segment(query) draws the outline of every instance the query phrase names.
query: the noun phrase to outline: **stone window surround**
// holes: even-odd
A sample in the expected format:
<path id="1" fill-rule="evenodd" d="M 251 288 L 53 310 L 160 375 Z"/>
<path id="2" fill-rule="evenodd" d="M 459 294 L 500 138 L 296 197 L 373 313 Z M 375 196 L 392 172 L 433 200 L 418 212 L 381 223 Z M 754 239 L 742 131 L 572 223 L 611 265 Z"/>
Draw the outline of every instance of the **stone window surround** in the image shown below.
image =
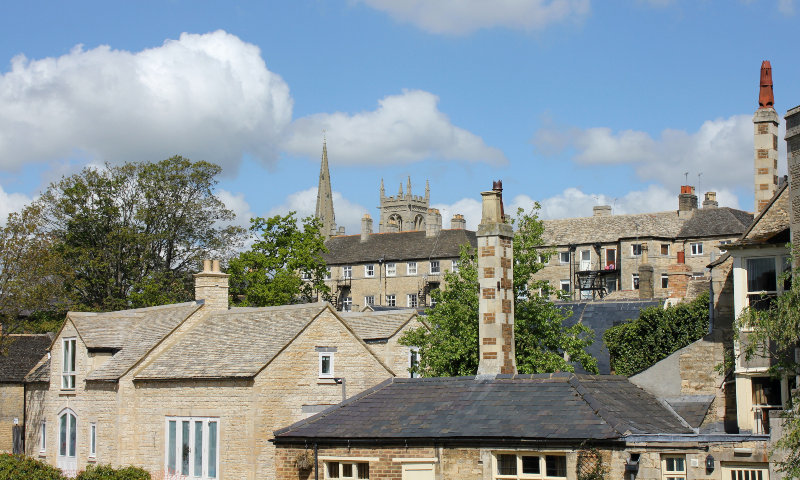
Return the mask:
<path id="1" fill-rule="evenodd" d="M 518 479 L 541 479 L 545 480 L 552 479 L 565 480 L 569 475 L 569 463 L 566 459 L 566 452 L 562 451 L 492 451 L 491 458 L 491 464 L 492 480 L 498 480 L 507 479 L 511 480 Z M 566 475 L 561 477 L 555 476 L 547 476 L 546 464 L 544 460 L 546 456 L 555 456 L 564 457 L 567 464 L 567 471 Z M 517 455 L 517 475 L 499 475 L 497 465 L 497 455 L 501 454 Z M 521 456 L 538 456 L 540 459 L 540 474 L 523 474 L 521 470 Z"/>

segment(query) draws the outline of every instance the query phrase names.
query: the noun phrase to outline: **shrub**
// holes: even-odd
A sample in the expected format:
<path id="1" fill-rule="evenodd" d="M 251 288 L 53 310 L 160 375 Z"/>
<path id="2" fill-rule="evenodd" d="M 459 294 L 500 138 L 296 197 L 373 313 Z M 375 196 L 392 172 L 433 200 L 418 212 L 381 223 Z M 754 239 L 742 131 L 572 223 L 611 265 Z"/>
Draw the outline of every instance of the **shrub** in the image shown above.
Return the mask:
<path id="1" fill-rule="evenodd" d="M 151 475 L 146 471 L 138 467 L 130 466 L 115 469 L 109 465 L 104 465 L 89 465 L 86 470 L 79 473 L 75 480 L 151 480 Z"/>
<path id="2" fill-rule="evenodd" d="M 43 462 L 22 455 L 0 454 L 0 480 L 62 480 L 61 471 Z"/>
<path id="3" fill-rule="evenodd" d="M 658 306 L 643 309 L 638 319 L 607 329 L 602 338 L 610 355 L 611 367 L 617 374 L 631 376 L 646 369 L 680 349 L 703 337 L 707 333 L 709 316 L 709 293 L 705 292 L 692 302 L 669 307 L 664 309 Z"/>

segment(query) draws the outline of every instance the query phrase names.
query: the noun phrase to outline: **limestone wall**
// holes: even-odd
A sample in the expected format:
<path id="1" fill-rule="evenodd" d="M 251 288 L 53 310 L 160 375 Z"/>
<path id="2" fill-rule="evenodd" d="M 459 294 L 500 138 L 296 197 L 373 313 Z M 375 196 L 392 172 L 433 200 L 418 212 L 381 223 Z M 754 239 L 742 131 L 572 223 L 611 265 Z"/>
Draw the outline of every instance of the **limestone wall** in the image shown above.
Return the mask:
<path id="1" fill-rule="evenodd" d="M 15 424 L 14 419 L 18 419 L 19 425 L 22 425 L 24 417 L 24 385 L 16 383 L 0 383 L 0 424 L 0 452 L 12 452 L 13 443 L 12 430 Z"/>

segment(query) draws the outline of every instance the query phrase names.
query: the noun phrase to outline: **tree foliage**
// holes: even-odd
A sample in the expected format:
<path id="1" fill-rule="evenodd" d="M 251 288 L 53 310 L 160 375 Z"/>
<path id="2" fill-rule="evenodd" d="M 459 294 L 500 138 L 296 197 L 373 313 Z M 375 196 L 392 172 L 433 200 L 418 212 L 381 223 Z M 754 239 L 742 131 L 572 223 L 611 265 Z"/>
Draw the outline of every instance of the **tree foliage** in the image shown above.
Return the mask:
<path id="1" fill-rule="evenodd" d="M 314 217 L 308 217 L 302 220 L 303 224 L 302 229 L 298 227 L 294 211 L 285 216 L 278 215 L 267 219 L 258 217 L 251 220 L 250 232 L 255 241 L 251 247 L 230 261 L 228 272 L 230 276 L 230 287 L 233 297 L 241 299 L 240 306 L 270 306 L 292 304 L 319 298 L 330 301 L 330 289 L 323 283 L 328 269 L 321 254 L 327 252 L 320 230 L 321 222 Z"/>
<path id="2" fill-rule="evenodd" d="M 596 360 L 585 350 L 593 341 L 593 332 L 582 324 L 566 326 L 562 323 L 571 313 L 560 308 L 549 299 L 558 292 L 545 281 L 535 281 L 532 276 L 545 266 L 539 259 L 548 257 L 554 252 L 542 249 L 544 226 L 538 215 L 538 203 L 529 214 L 520 209 L 517 214 L 514 247 L 515 344 L 517 368 L 520 373 L 542 373 L 560 371 L 575 371 L 572 362 L 580 363 L 586 371 L 597 373 Z M 437 306 L 428 310 L 426 322 L 430 328 L 420 327 L 407 331 L 400 339 L 400 344 L 420 347 L 420 363 L 414 370 L 424 376 L 454 376 L 473 375 L 477 372 L 479 351 L 478 340 L 479 320 L 478 316 L 479 288 L 476 259 L 469 245 L 463 245 L 458 272 L 445 272 L 445 287 L 440 290 L 434 290 L 431 294 Z"/>
<path id="3" fill-rule="evenodd" d="M 603 336 L 604 343 L 609 352 L 612 370 L 617 374 L 631 376 L 649 367 L 678 350 L 700 339 L 708 333 L 709 309 L 709 293 L 705 292 L 689 303 L 675 305 L 664 309 L 660 305 L 642 309 L 638 319 L 607 329 Z"/>
<path id="4" fill-rule="evenodd" d="M 193 299 L 193 281 L 191 275 L 204 258 L 228 259 L 241 244 L 246 232 L 240 227 L 225 224 L 234 219 L 234 215 L 214 193 L 215 177 L 222 171 L 219 166 L 202 161 L 194 162 L 179 156 L 155 163 L 127 163 L 121 166 L 106 165 L 102 168 L 87 168 L 52 185 L 38 202 L 48 215 L 49 229 L 56 242 L 56 250 L 71 273 L 64 284 L 71 296 L 73 309 L 103 311 L 187 301 Z"/>

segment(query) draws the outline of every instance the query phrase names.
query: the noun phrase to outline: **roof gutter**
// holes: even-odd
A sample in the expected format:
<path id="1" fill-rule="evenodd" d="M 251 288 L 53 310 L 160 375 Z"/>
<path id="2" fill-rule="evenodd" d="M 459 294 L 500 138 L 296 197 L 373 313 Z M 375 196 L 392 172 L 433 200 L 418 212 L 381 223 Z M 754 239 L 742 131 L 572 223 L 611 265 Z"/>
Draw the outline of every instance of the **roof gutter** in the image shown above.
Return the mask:
<path id="1" fill-rule="evenodd" d="M 620 439 L 628 443 L 647 443 L 658 442 L 665 443 L 688 442 L 713 443 L 729 443 L 752 442 L 766 442 L 770 440 L 770 434 L 726 434 L 633 434 L 625 436 Z"/>
<path id="2" fill-rule="evenodd" d="M 498 446 L 525 445 L 580 445 L 586 443 L 587 438 L 563 439 L 540 438 L 500 437 L 404 437 L 380 438 L 373 437 L 365 438 L 278 436 L 268 440 L 276 445 L 282 445 L 302 443 L 312 441 L 318 444 L 337 445 L 361 445 L 366 446 L 389 445 L 429 445 L 434 444 L 443 446 L 450 445 L 472 445 L 479 444 L 487 448 Z M 591 439 L 593 444 L 619 444 L 623 438 L 608 438 L 606 439 Z"/>

